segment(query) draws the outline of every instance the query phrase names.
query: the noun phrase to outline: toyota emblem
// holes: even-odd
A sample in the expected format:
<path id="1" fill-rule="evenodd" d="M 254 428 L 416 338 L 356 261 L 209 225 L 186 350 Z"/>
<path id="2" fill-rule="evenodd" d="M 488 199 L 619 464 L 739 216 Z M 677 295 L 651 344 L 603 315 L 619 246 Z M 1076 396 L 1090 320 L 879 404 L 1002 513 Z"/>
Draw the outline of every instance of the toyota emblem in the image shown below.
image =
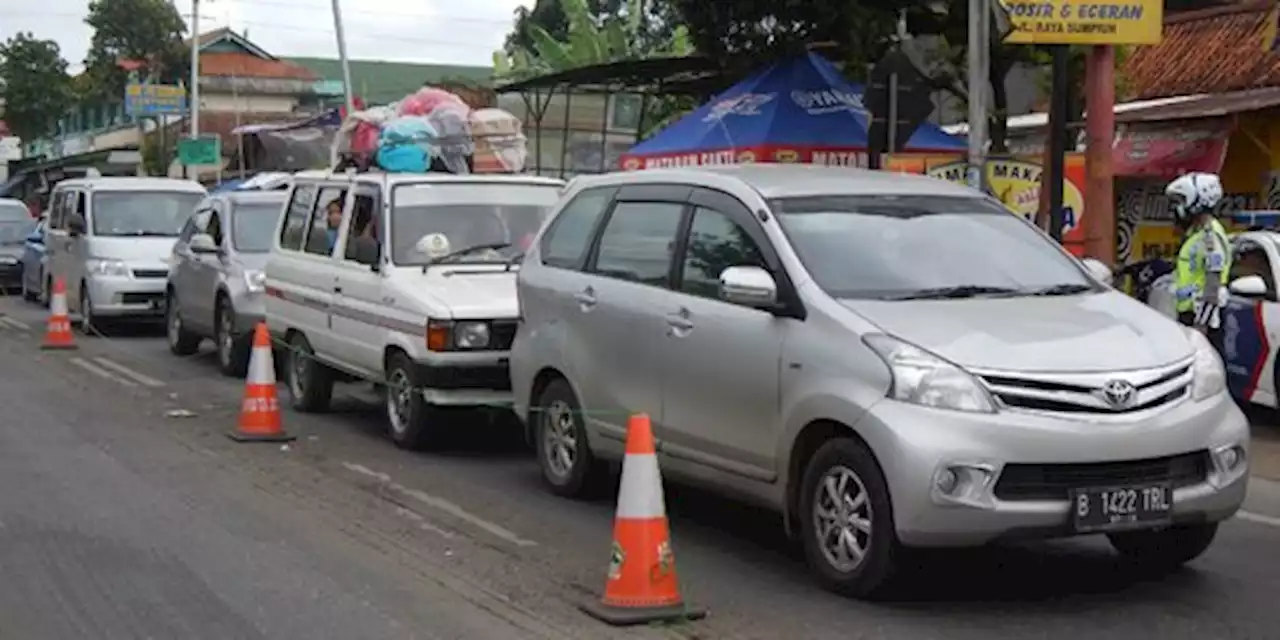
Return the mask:
<path id="1" fill-rule="evenodd" d="M 1119 411 L 1129 408 L 1134 404 L 1137 394 L 1137 389 L 1133 384 L 1125 380 L 1117 379 L 1106 382 L 1102 388 L 1102 394 L 1107 403 L 1115 410 Z"/>

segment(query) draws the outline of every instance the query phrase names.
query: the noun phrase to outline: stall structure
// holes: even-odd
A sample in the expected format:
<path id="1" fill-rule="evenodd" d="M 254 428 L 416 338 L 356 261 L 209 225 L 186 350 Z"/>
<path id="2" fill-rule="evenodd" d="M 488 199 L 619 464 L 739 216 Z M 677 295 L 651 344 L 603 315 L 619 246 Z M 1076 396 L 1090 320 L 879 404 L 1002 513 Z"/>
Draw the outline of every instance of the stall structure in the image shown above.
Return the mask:
<path id="1" fill-rule="evenodd" d="M 868 128 L 871 117 L 862 100 L 863 87 L 847 80 L 829 60 L 812 51 L 796 58 L 775 62 L 726 90 L 707 103 L 631 149 L 621 157 L 621 168 L 628 170 L 682 166 L 769 162 L 868 167 Z M 943 153 L 964 151 L 965 140 L 948 134 L 930 123 L 924 123 L 908 138 L 907 151 Z"/>

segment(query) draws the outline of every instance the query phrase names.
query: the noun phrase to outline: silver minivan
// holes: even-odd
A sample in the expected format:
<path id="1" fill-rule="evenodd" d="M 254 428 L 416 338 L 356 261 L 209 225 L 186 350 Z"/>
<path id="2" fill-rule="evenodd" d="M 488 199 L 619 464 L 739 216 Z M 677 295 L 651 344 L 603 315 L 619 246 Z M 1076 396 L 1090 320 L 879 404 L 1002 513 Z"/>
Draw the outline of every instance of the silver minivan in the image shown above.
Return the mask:
<path id="1" fill-rule="evenodd" d="M 911 548 L 980 545 L 999 540 L 1105 534 L 1116 550 L 1151 569 L 1169 569 L 1198 556 L 1211 544 L 1219 522 L 1234 515 L 1246 493 L 1249 435 L 1246 419 L 1225 391 L 1223 363 L 1207 339 L 1106 285 L 1102 265 L 1075 259 L 1028 222 L 980 193 L 932 178 L 834 168 L 764 165 L 648 171 L 577 178 L 527 254 L 517 278 L 521 316 L 510 364 L 517 413 L 526 420 L 546 482 L 556 494 L 577 495 L 599 488 L 600 462 L 622 458 L 628 414 L 649 414 L 664 475 L 775 509 L 802 543 L 812 569 L 828 587 L 865 597 L 879 592 Z"/>
<path id="2" fill-rule="evenodd" d="M 45 285 L 50 292 L 54 277 L 65 278 L 69 310 L 80 314 L 82 330 L 92 334 L 96 323 L 115 318 L 162 317 L 170 257 L 175 240 L 200 201 L 206 196 L 206 190 L 195 181 L 160 178 L 97 177 L 62 181 L 56 186 L 51 197 L 46 243 L 49 267 Z"/>

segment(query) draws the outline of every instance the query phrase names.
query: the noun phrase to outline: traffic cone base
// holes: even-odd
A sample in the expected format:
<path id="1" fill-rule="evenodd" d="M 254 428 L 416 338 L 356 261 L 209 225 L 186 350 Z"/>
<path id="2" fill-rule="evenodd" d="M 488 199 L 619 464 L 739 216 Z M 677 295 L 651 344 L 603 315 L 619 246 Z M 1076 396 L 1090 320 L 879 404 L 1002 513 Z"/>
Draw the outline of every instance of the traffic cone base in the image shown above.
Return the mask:
<path id="1" fill-rule="evenodd" d="M 680 596 L 675 560 L 670 541 L 669 523 L 666 516 L 661 477 L 654 447 L 651 425 L 647 416 L 637 414 L 630 421 L 615 521 L 613 546 L 605 590 L 601 601 L 581 605 L 583 611 L 601 621 L 617 626 L 702 619 L 706 614 L 705 610 L 689 606 Z"/>
<path id="2" fill-rule="evenodd" d="M 249 366 L 245 382 L 245 389 L 237 429 L 226 434 L 231 439 L 238 442 L 287 442 L 297 439 L 283 430 L 276 388 L 273 358 L 269 336 L 265 323 L 260 322 L 255 329 L 254 337 Z"/>
<path id="3" fill-rule="evenodd" d="M 40 349 L 47 350 L 74 350 L 78 348 L 73 338 L 66 300 L 65 281 L 60 277 L 54 280 L 54 284 L 50 299 L 50 315 L 47 323 L 46 334 Z"/>

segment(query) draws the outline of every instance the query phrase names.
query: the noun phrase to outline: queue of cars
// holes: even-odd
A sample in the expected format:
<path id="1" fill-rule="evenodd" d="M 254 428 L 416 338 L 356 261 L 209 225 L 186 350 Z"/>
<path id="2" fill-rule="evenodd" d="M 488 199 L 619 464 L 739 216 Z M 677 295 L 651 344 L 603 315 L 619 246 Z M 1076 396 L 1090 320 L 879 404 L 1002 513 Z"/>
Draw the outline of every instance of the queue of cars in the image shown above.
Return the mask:
<path id="1" fill-rule="evenodd" d="M 175 228 L 163 299 L 174 353 L 189 354 L 205 336 L 228 346 L 224 371 L 242 372 L 244 331 L 261 313 L 280 346 L 289 401 L 299 411 L 324 411 L 335 383 L 371 381 L 384 389 L 389 438 L 402 447 L 434 447 L 451 428 L 442 407 L 510 407 L 521 420 L 549 488 L 574 498 L 602 488 L 601 475 L 624 454 L 626 416 L 642 411 L 651 417 L 665 475 L 779 511 L 822 583 L 856 597 L 877 594 L 912 548 L 979 545 L 998 540 L 1104 534 L 1119 552 L 1155 568 L 1175 567 L 1201 554 L 1243 500 L 1248 472 L 1248 423 L 1229 395 L 1222 361 L 1205 338 L 1108 287 L 1102 265 L 1076 260 L 1034 227 L 977 192 L 924 177 L 805 166 L 746 166 L 660 170 L 577 178 L 569 184 L 527 176 L 302 172 L 283 196 L 212 196 Z M 91 270 L 79 290 L 91 292 L 80 308 L 97 310 L 98 270 Z M 241 243 L 236 230 L 253 228 L 254 240 Z"/>

